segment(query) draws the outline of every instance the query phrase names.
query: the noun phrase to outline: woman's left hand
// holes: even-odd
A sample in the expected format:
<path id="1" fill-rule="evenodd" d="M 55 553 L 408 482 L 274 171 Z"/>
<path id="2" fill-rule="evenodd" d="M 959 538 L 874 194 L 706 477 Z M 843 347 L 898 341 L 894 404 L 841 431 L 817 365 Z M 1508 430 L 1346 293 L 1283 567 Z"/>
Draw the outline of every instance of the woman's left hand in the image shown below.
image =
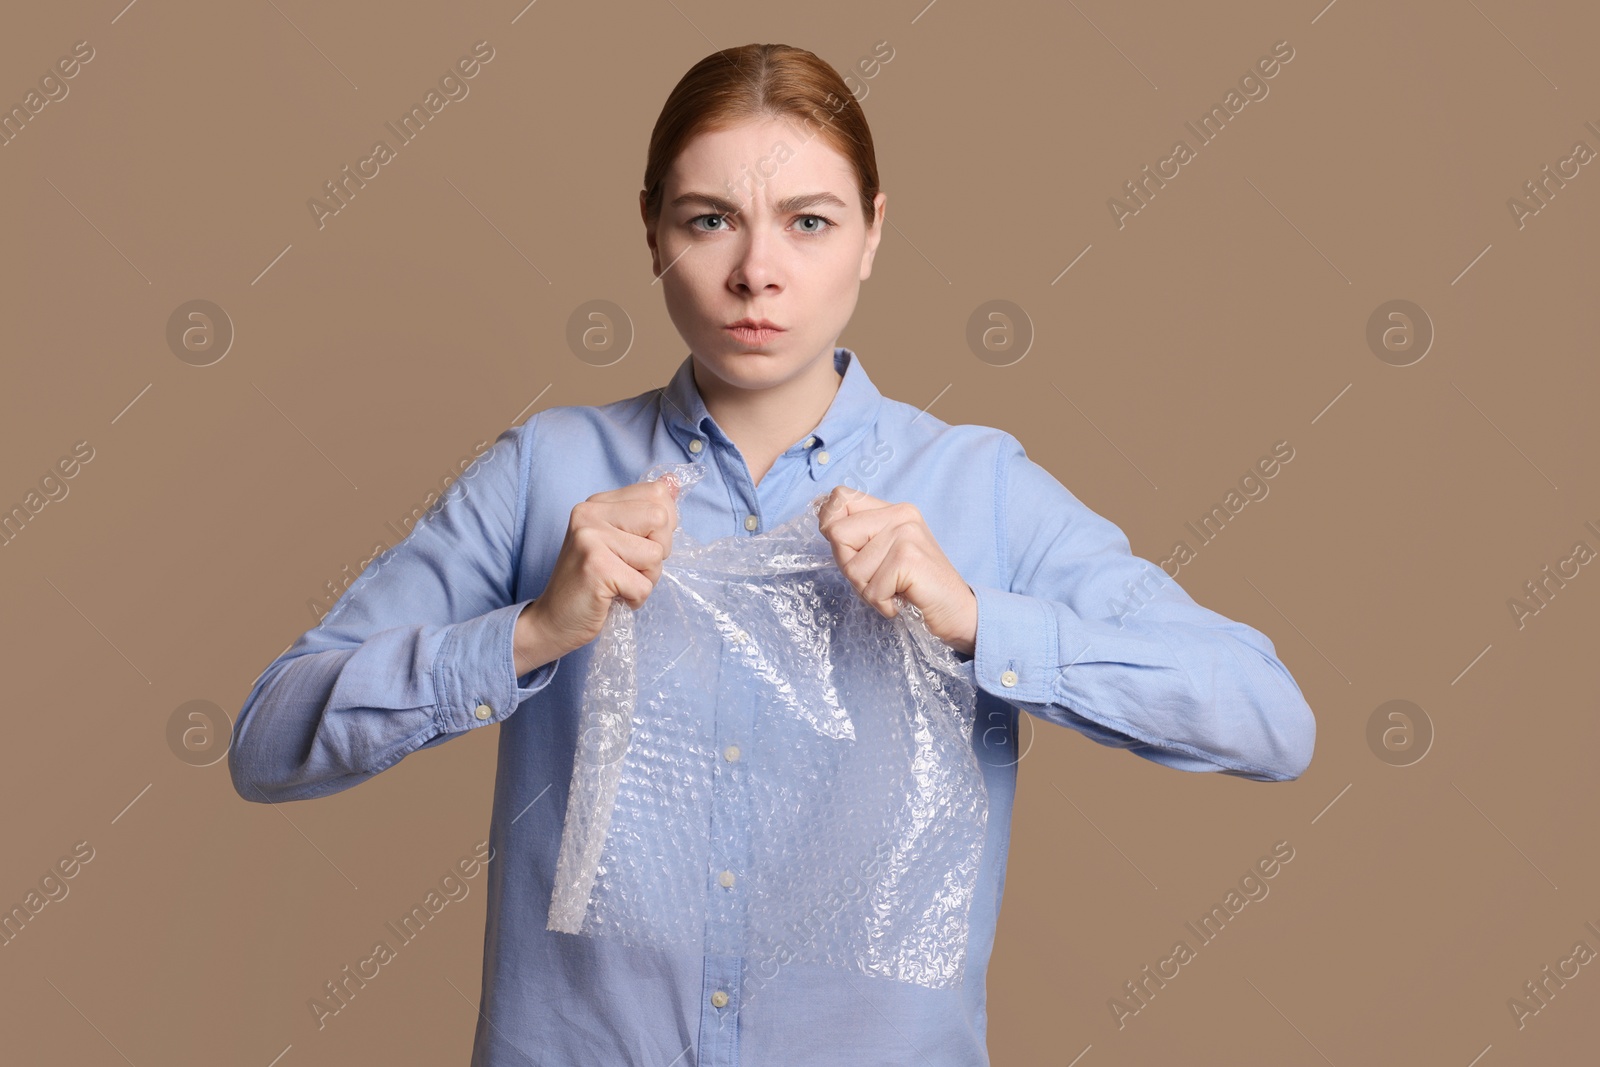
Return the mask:
<path id="1" fill-rule="evenodd" d="M 830 543 L 839 568 L 863 599 L 888 618 L 899 612 L 892 598 L 900 593 L 921 611 L 929 632 L 960 653 L 971 656 L 975 650 L 978 605 L 975 593 L 946 557 L 917 508 L 909 503 L 890 503 L 841 485 L 833 490 L 819 510 L 819 530 Z"/>

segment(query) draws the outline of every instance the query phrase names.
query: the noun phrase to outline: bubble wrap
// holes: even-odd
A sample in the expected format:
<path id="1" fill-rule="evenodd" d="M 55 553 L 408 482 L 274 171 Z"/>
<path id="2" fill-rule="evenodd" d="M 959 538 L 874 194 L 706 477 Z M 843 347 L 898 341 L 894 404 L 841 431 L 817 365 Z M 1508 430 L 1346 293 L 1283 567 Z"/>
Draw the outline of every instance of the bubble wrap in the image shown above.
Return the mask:
<path id="1" fill-rule="evenodd" d="M 795 519 L 766 533 L 697 543 L 679 527 L 656 587 L 638 612 L 616 599 L 596 643 L 583 694 L 580 730 L 547 926 L 551 930 L 647 945 L 689 946 L 709 954 L 744 956 L 754 972 L 770 977 L 790 962 L 822 964 L 929 987 L 950 989 L 962 982 L 972 898 L 985 838 L 989 799 L 971 740 L 977 691 L 950 648 L 929 633 L 916 607 L 898 596 L 899 613 L 890 620 L 862 600 L 842 574 L 818 525 L 819 496 Z M 662 464 L 644 478 L 674 477 L 686 494 L 705 472 L 696 464 Z"/>

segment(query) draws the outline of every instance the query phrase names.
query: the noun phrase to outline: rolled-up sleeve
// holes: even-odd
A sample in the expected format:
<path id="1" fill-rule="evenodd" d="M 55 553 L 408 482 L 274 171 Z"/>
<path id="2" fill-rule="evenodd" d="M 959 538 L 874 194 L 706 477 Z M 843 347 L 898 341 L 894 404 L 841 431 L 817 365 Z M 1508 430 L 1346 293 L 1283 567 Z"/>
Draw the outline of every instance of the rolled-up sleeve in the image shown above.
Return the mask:
<path id="1" fill-rule="evenodd" d="M 986 692 L 1110 747 L 1126 748 L 1147 759 L 1179 770 L 1220 772 L 1259 781 L 1283 781 L 1299 777 L 1310 763 L 1315 741 L 1315 718 L 1295 681 L 1263 633 L 1199 605 L 1157 565 L 1132 554 L 1127 538 L 1115 524 L 1092 511 L 1027 455 L 1015 437 L 1004 434 L 995 469 L 1002 574 L 1010 575 L 1010 588 L 972 584 L 978 603 L 978 625 L 973 664 L 977 684 Z"/>
<path id="2" fill-rule="evenodd" d="M 240 710 L 227 760 L 235 787 L 245 800 L 275 802 L 323 796 L 357 785 L 415 751 L 505 719 L 526 699 L 550 684 L 559 666 L 558 659 L 517 677 L 512 640 L 517 617 L 530 600 L 512 601 L 528 498 L 535 416 L 522 426 L 508 429 L 468 467 L 402 541 L 374 559 L 316 627 L 303 634 L 256 679 Z"/>

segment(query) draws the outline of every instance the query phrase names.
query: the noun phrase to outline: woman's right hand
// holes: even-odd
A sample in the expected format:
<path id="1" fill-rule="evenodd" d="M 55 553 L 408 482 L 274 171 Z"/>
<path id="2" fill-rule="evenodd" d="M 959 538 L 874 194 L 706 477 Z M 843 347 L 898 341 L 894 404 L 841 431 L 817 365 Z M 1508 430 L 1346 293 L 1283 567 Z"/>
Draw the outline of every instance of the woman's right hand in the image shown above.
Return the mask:
<path id="1" fill-rule="evenodd" d="M 573 507 L 566 536 L 546 588 L 518 617 L 513 642 L 518 677 L 592 641 L 601 633 L 613 600 L 620 598 L 635 610 L 641 608 L 660 578 L 663 560 L 670 554 L 672 533 L 677 525 L 677 482 L 669 475 L 652 482 L 641 482 L 591 496 Z"/>

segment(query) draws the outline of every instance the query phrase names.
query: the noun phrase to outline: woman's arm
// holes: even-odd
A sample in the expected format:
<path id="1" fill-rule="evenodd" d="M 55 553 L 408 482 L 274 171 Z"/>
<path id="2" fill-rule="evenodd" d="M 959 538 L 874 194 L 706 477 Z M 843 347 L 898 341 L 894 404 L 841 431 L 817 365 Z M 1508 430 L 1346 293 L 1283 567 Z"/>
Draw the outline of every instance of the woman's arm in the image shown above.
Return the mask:
<path id="1" fill-rule="evenodd" d="M 1215 771 L 1264 782 L 1296 779 L 1311 762 L 1316 721 L 1299 688 L 1264 634 L 1199 605 L 1157 565 L 1131 554 L 1129 542 L 1118 527 L 1090 509 L 1030 458 L 1016 438 L 1005 435 L 995 464 L 1002 573 L 1011 575 L 1010 589 L 972 585 L 979 604 L 974 666 L 977 683 L 988 693 L 1110 746 L 1126 748 L 1151 761 L 1186 771 Z"/>
<path id="2" fill-rule="evenodd" d="M 512 602 L 514 576 L 518 568 L 536 415 L 521 427 L 508 429 L 450 487 L 437 511 L 419 521 L 404 541 L 373 561 L 322 621 L 275 660 L 255 682 L 242 707 L 227 760 L 235 788 L 248 801 L 277 802 L 323 796 L 357 785 L 417 750 L 505 719 L 527 698 L 550 683 L 561 660 L 552 660 L 518 679 L 512 644 L 518 615 L 530 601 Z"/>

